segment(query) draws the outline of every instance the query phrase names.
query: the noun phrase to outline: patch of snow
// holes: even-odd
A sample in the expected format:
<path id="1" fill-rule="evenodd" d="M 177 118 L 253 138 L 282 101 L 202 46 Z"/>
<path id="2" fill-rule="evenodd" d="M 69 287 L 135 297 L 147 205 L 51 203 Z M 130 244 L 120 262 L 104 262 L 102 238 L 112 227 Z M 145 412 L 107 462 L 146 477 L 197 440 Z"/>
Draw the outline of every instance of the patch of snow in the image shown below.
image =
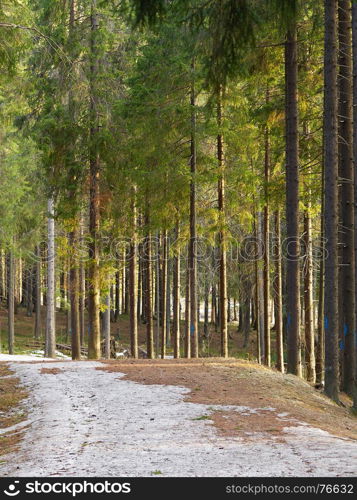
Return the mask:
<path id="1" fill-rule="evenodd" d="M 13 355 L 0 353 L 0 361 L 4 361 L 8 362 L 19 361 L 27 362 L 28 361 L 53 361 L 53 359 L 51 358 L 45 358 L 35 354 L 23 355 Z"/>
<path id="2" fill-rule="evenodd" d="M 356 476 L 357 442 L 346 439 L 342 440 L 318 429 L 298 426 L 286 428 L 283 440 L 261 433 L 260 428 L 252 428 L 249 439 L 221 436 L 210 420 L 199 418 L 218 410 L 234 410 L 246 414 L 259 413 L 259 408 L 197 404 L 183 401 L 190 389 L 175 386 L 145 385 L 122 379 L 123 374 L 94 369 L 104 366 L 96 362 L 85 361 L 81 362 L 60 362 L 55 365 L 63 371 L 55 375 L 40 373 L 43 364 L 12 363 L 11 367 L 30 391 L 26 405 L 31 425 L 25 431 L 20 450 L 6 457 L 7 463 L 2 465 L 1 476 L 140 476 L 150 476 L 159 469 L 163 476 L 328 476 Z"/>
<path id="3" fill-rule="evenodd" d="M 55 352 L 56 356 L 56 360 L 57 358 L 64 359 L 71 359 L 71 356 L 66 355 L 63 353 L 57 350 Z M 31 354 L 44 358 L 44 350 L 33 350 L 35 351 L 31 351 Z"/>

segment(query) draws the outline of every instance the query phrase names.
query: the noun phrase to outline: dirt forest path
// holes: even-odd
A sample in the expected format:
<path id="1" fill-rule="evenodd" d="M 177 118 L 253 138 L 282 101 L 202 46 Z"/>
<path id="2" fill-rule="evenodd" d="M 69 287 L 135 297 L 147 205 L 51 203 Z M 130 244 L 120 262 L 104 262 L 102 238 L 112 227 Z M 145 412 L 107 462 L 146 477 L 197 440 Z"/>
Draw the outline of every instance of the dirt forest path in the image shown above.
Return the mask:
<path id="1" fill-rule="evenodd" d="M 45 363 L 13 362 L 9 365 L 27 389 L 29 395 L 24 404 L 27 411 L 27 420 L 21 424 L 25 430 L 19 449 L 11 455 L 3 457 L 5 463 L 0 466 L 2 476 L 251 476 L 357 476 L 357 441 L 344 437 L 336 437 L 325 431 L 290 418 L 286 413 L 278 413 L 276 408 L 264 405 L 258 400 L 256 406 L 203 404 L 186 400 L 191 390 L 179 385 L 166 385 L 128 380 L 120 371 L 120 364 L 112 371 L 105 370 L 100 362 L 63 362 Z M 251 428 L 239 434 L 222 430 L 213 423 L 228 420 L 233 413 L 242 419 L 251 417 Z M 276 432 L 263 432 L 258 419 L 274 415 Z"/>

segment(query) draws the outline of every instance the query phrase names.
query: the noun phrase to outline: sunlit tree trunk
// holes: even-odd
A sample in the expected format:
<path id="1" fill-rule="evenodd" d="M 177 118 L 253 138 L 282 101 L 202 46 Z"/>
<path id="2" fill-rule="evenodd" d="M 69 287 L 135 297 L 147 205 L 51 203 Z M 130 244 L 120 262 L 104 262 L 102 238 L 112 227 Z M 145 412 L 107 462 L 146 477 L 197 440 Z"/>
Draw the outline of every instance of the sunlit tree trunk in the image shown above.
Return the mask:
<path id="1" fill-rule="evenodd" d="M 91 359 L 97 359 L 101 357 L 100 334 L 100 300 L 99 277 L 99 243 L 98 239 L 100 207 L 99 187 L 100 171 L 100 166 L 97 142 L 97 138 L 99 131 L 98 108 L 96 83 L 98 76 L 98 36 L 99 26 L 98 17 L 96 9 L 96 0 L 91 0 L 91 28 L 90 51 L 91 56 L 90 69 L 90 178 L 89 211 L 89 233 L 90 237 L 89 248 L 89 256 L 90 260 L 88 268 L 88 279 L 89 283 L 88 292 L 88 310 L 89 326 L 88 349 L 88 357 Z"/>

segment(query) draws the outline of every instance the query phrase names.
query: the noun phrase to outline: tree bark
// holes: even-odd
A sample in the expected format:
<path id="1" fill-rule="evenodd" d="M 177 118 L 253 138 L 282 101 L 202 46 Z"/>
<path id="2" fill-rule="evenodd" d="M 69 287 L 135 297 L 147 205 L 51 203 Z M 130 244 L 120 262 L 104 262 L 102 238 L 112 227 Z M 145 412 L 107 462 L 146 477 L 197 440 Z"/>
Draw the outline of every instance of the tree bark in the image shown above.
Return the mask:
<path id="1" fill-rule="evenodd" d="M 146 320 L 147 348 L 147 355 L 149 359 L 154 359 L 154 332 L 153 328 L 152 289 L 152 240 L 150 232 L 148 228 L 148 233 L 145 239 L 143 254 L 143 258 L 145 261 L 145 304 L 146 314 L 145 312 Z M 149 218 L 147 215 L 146 220 L 146 224 L 149 225 Z"/>
<path id="2" fill-rule="evenodd" d="M 353 396 L 355 389 L 355 365 L 356 361 L 355 328 L 355 272 L 354 209 L 354 176 L 353 153 L 353 104 L 352 81 L 352 54 L 351 47 L 352 43 L 351 32 L 351 0 L 339 0 L 338 4 L 339 72 L 338 80 L 339 100 L 339 157 L 340 163 L 339 167 L 341 182 L 341 230 L 342 264 L 340 276 L 342 280 L 340 290 L 342 294 L 342 321 L 343 327 L 340 348 L 343 356 L 343 377 L 342 384 L 344 391 Z"/>
<path id="3" fill-rule="evenodd" d="M 309 201 L 307 203 L 308 207 L 304 214 L 304 237 L 305 255 L 304 278 L 304 299 L 305 321 L 305 351 L 306 373 L 306 379 L 310 382 L 314 383 L 316 379 L 315 360 L 314 322 L 313 315 L 313 269 L 312 236 L 312 223 L 310 215 L 311 205 Z"/>
<path id="4" fill-rule="evenodd" d="M 70 266 L 70 287 L 71 329 L 72 359 L 78 361 L 81 357 L 81 353 L 80 349 L 81 345 L 80 332 L 80 322 L 79 299 L 79 271 L 78 262 L 76 256 L 76 251 L 79 239 L 79 232 L 78 225 L 70 232 L 69 238 L 69 242 L 72 252 Z M 75 224 L 77 224 L 76 220 Z"/>
<path id="5" fill-rule="evenodd" d="M 15 279 L 14 264 L 14 260 L 13 251 L 9 249 L 8 256 L 8 261 L 7 266 L 8 274 L 7 278 L 8 288 L 8 295 L 7 293 L 8 301 L 8 351 L 10 355 L 14 354 L 14 310 L 15 296 L 14 283 Z"/>
<path id="6" fill-rule="evenodd" d="M 100 173 L 100 164 L 97 143 L 97 138 L 99 130 L 98 108 L 97 99 L 98 57 L 98 49 L 97 44 L 99 25 L 96 7 L 96 0 L 91 0 L 91 28 L 90 51 L 91 55 L 90 72 L 90 182 L 89 205 L 89 233 L 90 237 L 89 248 L 89 260 L 88 279 L 89 283 L 88 292 L 88 313 L 89 325 L 88 348 L 88 359 L 97 359 L 101 356 L 100 333 L 100 300 L 99 277 L 99 244 L 98 240 L 100 207 L 99 185 Z"/>
<path id="7" fill-rule="evenodd" d="M 56 342 L 55 329 L 55 283 L 55 234 L 54 211 L 54 203 L 53 198 L 48 198 L 48 240 L 47 263 L 47 304 L 46 325 L 45 356 L 51 358 L 55 357 Z"/>
<path id="8" fill-rule="evenodd" d="M 355 209 L 354 220 L 355 254 L 355 270 L 357 270 L 357 2 L 353 1 L 352 4 L 352 34 L 353 56 L 353 145 L 354 167 L 354 205 Z M 357 408 L 357 389 L 354 392 L 353 402 L 354 408 Z M 357 382 L 357 353 L 356 351 L 355 368 L 355 385 Z M 357 280 L 355 280 L 355 305 L 357 305 Z"/>
<path id="9" fill-rule="evenodd" d="M 220 227 L 218 236 L 220 257 L 219 261 L 219 300 L 220 322 L 221 348 L 221 356 L 226 358 L 228 355 L 228 336 L 227 313 L 227 270 L 225 232 L 225 171 L 223 147 L 222 124 L 222 94 L 220 89 L 217 101 L 217 123 L 219 130 L 217 137 L 217 148 L 218 170 L 219 177 L 218 184 L 218 204 Z"/>
<path id="10" fill-rule="evenodd" d="M 185 358 L 191 358 L 191 334 L 190 327 L 191 325 L 190 312 L 191 314 L 190 299 L 191 298 L 190 289 L 189 268 L 190 270 L 189 256 L 187 262 L 186 285 L 185 308 L 185 341 L 184 352 Z"/>
<path id="11" fill-rule="evenodd" d="M 339 331 L 338 333 L 338 243 L 337 237 L 338 217 L 338 134 L 337 126 L 338 122 L 337 87 L 337 0 L 325 0 L 325 30 L 324 79 L 324 167 L 325 173 L 324 178 L 325 192 L 324 231 L 326 241 L 325 276 L 325 311 L 324 318 L 325 340 L 325 394 L 335 401 L 339 400 L 338 391 L 339 381 L 338 346 Z"/>
<path id="12" fill-rule="evenodd" d="M 167 286 L 168 264 L 168 251 L 167 230 L 162 231 L 162 252 L 161 259 L 162 263 L 161 286 L 161 293 L 158 297 L 158 299 L 161 303 L 161 358 L 164 359 L 166 354 L 167 327 Z"/>
<path id="13" fill-rule="evenodd" d="M 129 303 L 130 325 L 131 356 L 136 360 L 138 357 L 138 327 L 137 304 L 138 278 L 137 273 L 137 235 L 136 233 L 137 217 L 135 195 L 135 188 L 134 191 L 134 199 L 132 205 L 132 231 L 133 231 L 130 248 L 129 269 Z"/>
<path id="14" fill-rule="evenodd" d="M 300 322 L 300 283 L 299 262 L 300 254 L 299 231 L 299 152 L 298 129 L 298 98 L 297 89 L 298 73 L 296 24 L 294 22 L 288 31 L 285 46 L 286 115 L 286 212 L 287 234 L 287 245 L 288 253 L 287 258 L 286 281 L 287 305 L 287 372 L 301 376 Z"/>
<path id="15" fill-rule="evenodd" d="M 277 363 L 277 369 L 284 374 L 284 363 L 283 340 L 283 309 L 282 286 L 282 267 L 281 244 L 281 231 L 280 212 L 278 209 L 275 213 L 275 246 L 274 251 L 275 265 L 274 288 L 275 316 L 276 343 Z"/>
<path id="16" fill-rule="evenodd" d="M 198 328 L 197 305 L 197 266 L 196 247 L 197 243 L 196 224 L 196 141 L 196 124 L 195 93 L 194 76 L 192 76 L 193 80 L 191 84 L 190 100 L 191 110 L 191 118 L 190 159 L 190 172 L 191 176 L 190 181 L 190 230 L 189 253 L 189 267 L 190 309 L 190 332 L 192 340 L 192 357 L 197 358 L 198 356 Z M 193 60 L 191 67 L 193 74 L 194 72 L 195 66 Z"/>
<path id="17" fill-rule="evenodd" d="M 39 340 L 41 336 L 41 253 L 40 246 L 36 244 L 35 253 L 35 312 L 35 321 L 34 336 L 36 340 Z"/>
<path id="18" fill-rule="evenodd" d="M 270 321 L 270 303 L 269 305 L 270 297 L 270 244 L 269 237 L 270 229 L 269 196 L 270 166 L 270 142 L 268 125 L 266 125 L 265 134 L 265 166 L 264 170 L 265 176 L 265 194 L 264 217 L 264 267 L 263 271 L 264 301 L 264 342 L 265 346 L 264 353 L 264 365 L 271 366 L 271 344 Z M 266 102 L 269 103 L 269 89 L 267 89 L 266 96 Z"/>
<path id="19" fill-rule="evenodd" d="M 173 271 L 173 320 L 174 354 L 174 359 L 180 358 L 180 255 L 179 244 L 180 230 L 179 221 L 176 224 L 176 240 L 177 244 L 174 258 Z"/>

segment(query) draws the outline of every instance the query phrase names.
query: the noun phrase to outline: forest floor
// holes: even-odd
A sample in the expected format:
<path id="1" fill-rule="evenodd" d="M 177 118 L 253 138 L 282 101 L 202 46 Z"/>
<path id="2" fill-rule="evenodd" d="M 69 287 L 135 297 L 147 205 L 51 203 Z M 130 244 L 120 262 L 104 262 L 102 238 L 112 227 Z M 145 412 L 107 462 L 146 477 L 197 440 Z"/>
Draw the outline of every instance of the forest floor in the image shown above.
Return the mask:
<path id="1" fill-rule="evenodd" d="M 303 381 L 293 376 L 283 376 L 277 372 L 245 360 L 211 358 L 196 360 L 132 360 L 97 362 L 85 361 L 31 362 L 18 356 L 16 361 L 1 365 L 4 380 L 20 384 L 22 392 L 16 410 L 23 416 L 22 421 L 4 429 L 6 436 L 22 432 L 21 439 L 2 459 L 0 470 L 2 476 L 253 476 L 357 476 L 357 420 L 347 407 L 339 407 Z"/>

